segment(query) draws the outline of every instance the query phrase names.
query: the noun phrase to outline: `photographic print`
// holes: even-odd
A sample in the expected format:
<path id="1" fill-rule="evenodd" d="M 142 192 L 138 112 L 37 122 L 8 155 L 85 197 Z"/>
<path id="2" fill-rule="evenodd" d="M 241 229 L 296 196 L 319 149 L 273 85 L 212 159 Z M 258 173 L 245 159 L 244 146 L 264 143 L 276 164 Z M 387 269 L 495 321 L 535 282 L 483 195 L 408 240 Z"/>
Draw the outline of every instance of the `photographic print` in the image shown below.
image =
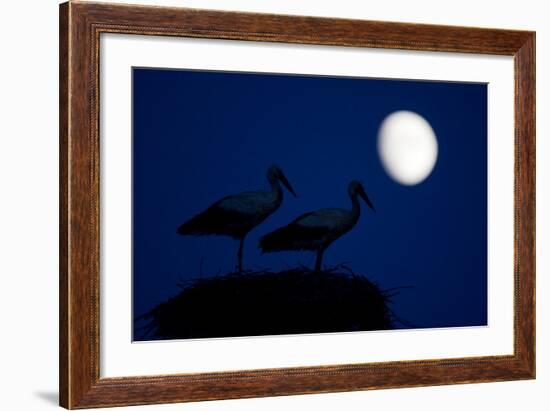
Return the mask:
<path id="1" fill-rule="evenodd" d="M 59 403 L 66 408 L 106 407 L 532 379 L 536 378 L 535 259 L 535 150 L 536 32 L 530 31 L 114 4 L 70 2 L 60 4 L 59 81 Z"/>
<path id="2" fill-rule="evenodd" d="M 133 67 L 133 341 L 235 337 L 482 326 L 487 326 L 487 84 L 261 73 L 203 71 Z"/>

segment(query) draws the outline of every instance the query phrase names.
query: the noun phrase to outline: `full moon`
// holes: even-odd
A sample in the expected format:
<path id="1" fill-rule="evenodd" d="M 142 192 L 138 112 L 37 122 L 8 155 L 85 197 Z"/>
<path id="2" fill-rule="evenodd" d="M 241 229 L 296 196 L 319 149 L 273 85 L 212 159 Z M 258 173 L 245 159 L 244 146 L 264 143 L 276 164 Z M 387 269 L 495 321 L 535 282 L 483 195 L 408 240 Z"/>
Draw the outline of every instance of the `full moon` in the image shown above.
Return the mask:
<path id="1" fill-rule="evenodd" d="M 389 176 L 398 183 L 405 185 L 415 185 L 421 183 L 431 174 L 438 157 L 438 145 L 436 136 L 429 122 L 418 114 L 410 111 L 396 111 L 385 118 L 380 127 L 378 134 L 378 152 L 382 165 Z"/>

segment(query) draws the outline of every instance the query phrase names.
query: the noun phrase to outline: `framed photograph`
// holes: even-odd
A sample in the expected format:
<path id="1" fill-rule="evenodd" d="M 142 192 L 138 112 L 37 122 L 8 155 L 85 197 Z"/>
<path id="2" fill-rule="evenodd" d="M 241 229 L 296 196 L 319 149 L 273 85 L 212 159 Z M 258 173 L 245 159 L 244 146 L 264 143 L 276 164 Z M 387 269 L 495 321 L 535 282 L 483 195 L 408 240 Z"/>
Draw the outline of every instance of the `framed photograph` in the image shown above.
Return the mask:
<path id="1" fill-rule="evenodd" d="M 70 409 L 526 379 L 535 378 L 535 32 L 198 10 L 194 9 L 70 2 L 60 5 L 60 405 Z"/>

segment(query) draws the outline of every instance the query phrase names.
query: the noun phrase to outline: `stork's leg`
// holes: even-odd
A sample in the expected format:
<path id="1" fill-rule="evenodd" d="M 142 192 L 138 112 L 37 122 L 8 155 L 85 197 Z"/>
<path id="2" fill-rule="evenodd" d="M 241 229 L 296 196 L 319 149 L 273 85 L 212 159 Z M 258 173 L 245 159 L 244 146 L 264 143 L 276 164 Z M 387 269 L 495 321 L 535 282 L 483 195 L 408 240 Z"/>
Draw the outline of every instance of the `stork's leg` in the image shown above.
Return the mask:
<path id="1" fill-rule="evenodd" d="M 245 237 L 240 238 L 240 242 L 238 252 L 238 272 L 241 273 L 242 273 L 242 269 L 243 251 Z"/>
<path id="2" fill-rule="evenodd" d="M 323 255 L 324 253 L 324 249 L 319 249 L 317 252 L 316 258 L 315 269 L 316 272 L 321 272 Z"/>

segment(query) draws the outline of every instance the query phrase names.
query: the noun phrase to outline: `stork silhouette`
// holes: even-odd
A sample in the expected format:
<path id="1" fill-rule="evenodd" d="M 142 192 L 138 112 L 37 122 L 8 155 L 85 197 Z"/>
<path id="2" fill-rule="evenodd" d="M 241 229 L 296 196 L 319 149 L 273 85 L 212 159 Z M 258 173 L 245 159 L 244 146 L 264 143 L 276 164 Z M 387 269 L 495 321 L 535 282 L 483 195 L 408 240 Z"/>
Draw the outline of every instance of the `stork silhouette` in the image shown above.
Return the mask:
<path id="1" fill-rule="evenodd" d="M 225 197 L 215 203 L 203 212 L 192 218 L 177 229 L 177 233 L 183 235 L 224 235 L 239 240 L 238 256 L 238 272 L 242 273 L 243 259 L 243 250 L 245 238 L 250 231 L 261 223 L 279 208 L 283 200 L 283 192 L 280 183 L 284 185 L 288 191 L 296 197 L 296 194 L 283 172 L 278 166 L 272 165 L 267 172 L 267 178 L 271 187 L 271 191 L 251 191 Z"/>
<path id="2" fill-rule="evenodd" d="M 374 207 L 360 182 L 353 180 L 348 187 L 348 191 L 352 204 L 351 210 L 335 208 L 328 208 L 306 213 L 300 216 L 287 225 L 263 236 L 260 240 L 259 248 L 264 252 L 306 250 L 316 252 L 315 272 L 321 271 L 323 255 L 326 249 L 335 241 L 354 227 L 360 216 L 360 205 L 357 197 L 361 197 L 370 208 L 375 211 Z"/>

